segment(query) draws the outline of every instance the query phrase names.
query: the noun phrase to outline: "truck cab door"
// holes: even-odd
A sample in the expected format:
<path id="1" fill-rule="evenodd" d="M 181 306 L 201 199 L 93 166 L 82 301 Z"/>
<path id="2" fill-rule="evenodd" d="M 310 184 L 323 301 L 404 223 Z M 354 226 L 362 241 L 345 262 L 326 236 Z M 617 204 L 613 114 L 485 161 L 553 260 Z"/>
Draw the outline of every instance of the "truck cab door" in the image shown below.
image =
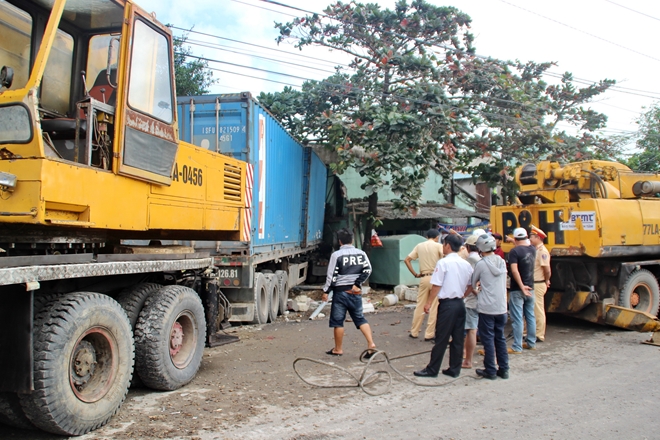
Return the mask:
<path id="1" fill-rule="evenodd" d="M 125 91 L 120 98 L 124 102 L 116 108 L 122 129 L 120 139 L 119 154 L 115 157 L 118 173 L 151 182 L 166 185 L 171 185 L 171 175 L 178 147 L 174 91 L 174 76 L 171 34 L 161 25 L 152 20 L 146 15 L 141 15 L 136 8 L 128 12 L 128 26 L 124 26 L 125 32 L 122 46 L 127 64 L 126 75 L 123 79 L 125 86 Z"/>

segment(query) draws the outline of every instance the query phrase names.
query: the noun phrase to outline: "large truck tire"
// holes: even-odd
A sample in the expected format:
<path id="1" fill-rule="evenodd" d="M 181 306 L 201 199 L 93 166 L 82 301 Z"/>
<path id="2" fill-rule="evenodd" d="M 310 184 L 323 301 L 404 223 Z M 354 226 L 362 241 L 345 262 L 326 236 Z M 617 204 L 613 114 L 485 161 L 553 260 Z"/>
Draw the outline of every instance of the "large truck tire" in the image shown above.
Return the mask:
<path id="1" fill-rule="evenodd" d="M 148 298 L 164 286 L 154 283 L 141 283 L 122 290 L 115 299 L 123 308 L 128 318 L 131 325 L 131 329 L 135 332 L 135 327 L 140 313 L 144 305 Z M 135 368 L 130 386 L 132 388 L 140 388 L 144 386 Z"/>
<path id="2" fill-rule="evenodd" d="M 195 291 L 185 286 L 172 285 L 161 288 L 158 293 L 148 298 L 139 316 L 135 330 L 136 358 L 136 367 L 139 376 L 145 385 L 153 389 L 171 391 L 186 385 L 194 378 L 201 364 L 206 336 L 206 327 L 204 311 L 201 300 Z"/>
<path id="3" fill-rule="evenodd" d="M 0 423 L 1 423 L 14 428 L 35 430 L 35 427 L 25 415 L 20 403 L 17 393 L 7 392 L 0 392 Z"/>
<path id="4" fill-rule="evenodd" d="M 266 282 L 266 287 L 268 298 L 268 318 L 267 322 L 272 322 L 276 321 L 278 313 L 279 305 L 279 288 L 276 275 L 272 273 L 264 275 Z"/>
<path id="5" fill-rule="evenodd" d="M 116 300 L 122 307 L 127 315 L 132 328 L 134 329 L 141 311 L 148 298 L 155 292 L 161 289 L 164 286 L 154 283 L 141 283 L 124 289 L 117 295 Z"/>
<path id="6" fill-rule="evenodd" d="M 252 324 L 266 324 L 268 321 L 270 305 L 269 303 L 268 288 L 267 290 L 268 284 L 265 275 L 259 272 L 255 274 L 254 287 L 253 289 L 254 293 L 254 316 Z"/>
<path id="7" fill-rule="evenodd" d="M 35 317 L 33 333 L 34 343 L 34 391 L 30 394 L 19 394 L 20 403 L 27 417 L 36 427 L 49 432 L 62 435 L 80 435 L 105 425 L 119 409 L 126 396 L 133 369 L 134 352 L 133 339 L 129 321 L 121 307 L 116 301 L 105 295 L 89 292 L 77 292 L 56 297 L 43 305 Z"/>
<path id="8" fill-rule="evenodd" d="M 623 307 L 630 308 L 648 313 L 657 317 L 660 304 L 660 287 L 656 278 L 650 271 L 643 269 L 639 269 L 630 274 L 619 294 L 618 304 Z"/>
<path id="9" fill-rule="evenodd" d="M 288 276 L 287 272 L 282 270 L 277 270 L 275 274 L 278 280 L 279 292 L 279 314 L 282 315 L 287 309 L 287 302 L 289 294 Z"/>
<path id="10" fill-rule="evenodd" d="M 0 423 L 16 428 L 34 430 L 36 428 L 29 420 L 22 409 L 18 395 L 10 392 L 2 392 L 0 395 Z M 36 316 L 46 303 L 59 295 L 52 293 L 47 294 L 35 293 L 33 301 L 33 305 L 34 315 Z"/>

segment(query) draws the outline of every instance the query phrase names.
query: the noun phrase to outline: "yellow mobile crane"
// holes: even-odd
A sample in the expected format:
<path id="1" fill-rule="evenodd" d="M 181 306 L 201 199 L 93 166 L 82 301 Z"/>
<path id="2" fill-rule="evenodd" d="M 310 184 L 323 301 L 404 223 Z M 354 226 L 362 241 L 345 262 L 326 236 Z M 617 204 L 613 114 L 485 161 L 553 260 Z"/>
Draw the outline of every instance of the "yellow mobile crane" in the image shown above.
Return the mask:
<path id="1" fill-rule="evenodd" d="M 21 427 L 37 427 L 57 434 L 80 435 L 105 424 L 122 404 L 132 379 L 155 389 L 173 390 L 191 381 L 199 367 L 204 345 L 230 313 L 229 304 L 217 287 L 219 276 L 210 256 L 185 246 L 158 246 L 158 240 L 241 241 L 244 233 L 246 163 L 178 140 L 171 31 L 129 0 L 0 0 L 0 307 L 0 421 Z"/>
<path id="2" fill-rule="evenodd" d="M 507 236 L 517 227 L 537 226 L 547 233 L 546 246 L 551 254 L 552 275 L 550 288 L 545 298 L 546 311 L 567 314 L 591 321 L 641 331 L 655 331 L 660 328 L 656 319 L 659 307 L 660 245 L 660 174 L 638 173 L 620 163 L 594 160 L 561 165 L 555 162 L 544 161 L 537 164 L 527 164 L 516 169 L 516 180 L 520 188 L 519 203 L 509 206 L 493 206 L 491 213 L 492 229 Z M 510 250 L 511 244 L 505 244 L 504 251 Z"/>

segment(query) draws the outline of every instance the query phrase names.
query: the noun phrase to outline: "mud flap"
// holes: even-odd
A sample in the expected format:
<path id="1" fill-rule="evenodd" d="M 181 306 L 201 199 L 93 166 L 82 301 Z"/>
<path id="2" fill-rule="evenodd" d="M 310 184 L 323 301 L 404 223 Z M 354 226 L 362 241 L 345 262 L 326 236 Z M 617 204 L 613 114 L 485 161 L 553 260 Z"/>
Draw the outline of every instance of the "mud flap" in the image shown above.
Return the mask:
<path id="1" fill-rule="evenodd" d="M 32 339 L 33 319 L 33 291 L 25 291 L 24 286 L 12 286 L 0 293 L 0 344 L 3 351 L 0 357 L 0 392 L 6 392 L 29 393 L 33 391 L 33 343 Z"/>
<path id="2" fill-rule="evenodd" d="M 216 277 L 205 278 L 203 284 L 204 288 L 200 296 L 204 305 L 207 328 L 207 337 L 206 346 L 213 347 L 239 341 L 239 337 L 219 332 L 224 329 L 231 314 L 231 306 L 223 293 L 219 290 Z"/>

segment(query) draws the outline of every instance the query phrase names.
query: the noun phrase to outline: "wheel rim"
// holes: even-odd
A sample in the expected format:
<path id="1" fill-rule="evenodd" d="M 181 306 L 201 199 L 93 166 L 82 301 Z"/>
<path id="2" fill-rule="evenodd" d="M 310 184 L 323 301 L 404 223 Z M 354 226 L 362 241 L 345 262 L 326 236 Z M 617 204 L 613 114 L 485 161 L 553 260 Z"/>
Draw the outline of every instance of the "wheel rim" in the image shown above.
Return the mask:
<path id="1" fill-rule="evenodd" d="M 103 398 L 110 389 L 114 381 L 118 367 L 118 345 L 116 340 L 108 329 L 101 327 L 94 327 L 87 330 L 76 342 L 70 360 L 70 386 L 77 398 L 84 402 L 93 403 Z"/>
<path id="2" fill-rule="evenodd" d="M 652 299 L 652 295 L 650 287 L 644 283 L 640 283 L 635 286 L 631 293 L 630 298 L 630 304 L 633 309 L 640 309 L 649 312 L 650 307 Z"/>
<path id="3" fill-rule="evenodd" d="M 197 330 L 194 323 L 194 318 L 192 312 L 186 310 L 178 315 L 171 328 L 169 342 L 169 350 L 172 363 L 179 369 L 184 369 L 192 360 L 197 344 Z"/>

